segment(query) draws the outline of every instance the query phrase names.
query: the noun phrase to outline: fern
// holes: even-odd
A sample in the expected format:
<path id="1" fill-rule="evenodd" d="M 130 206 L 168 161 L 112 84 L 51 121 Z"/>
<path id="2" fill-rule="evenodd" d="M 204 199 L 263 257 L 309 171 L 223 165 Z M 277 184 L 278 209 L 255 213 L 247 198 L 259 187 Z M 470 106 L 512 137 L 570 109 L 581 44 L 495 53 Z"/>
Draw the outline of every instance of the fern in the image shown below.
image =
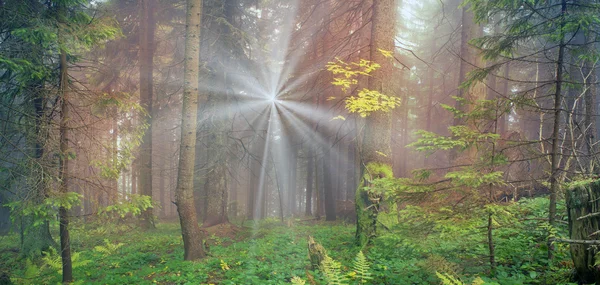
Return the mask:
<path id="1" fill-rule="evenodd" d="M 104 239 L 105 246 L 96 246 L 94 247 L 94 251 L 101 253 L 105 256 L 110 255 L 111 255 L 117 251 L 122 245 L 123 247 L 123 243 L 114 244 L 108 241 L 108 239 Z"/>
<path id="2" fill-rule="evenodd" d="M 355 273 L 355 278 L 359 280 L 360 283 L 367 283 L 369 279 L 370 280 L 373 279 L 370 272 L 369 273 L 370 267 L 370 265 L 366 258 L 362 252 L 363 251 L 359 251 L 353 263 L 353 269 L 356 274 Z"/>
<path id="3" fill-rule="evenodd" d="M 62 268 L 62 261 L 61 256 L 57 253 L 55 249 L 51 248 L 52 249 L 48 251 L 43 253 L 43 260 L 45 265 L 58 272 L 61 272 Z M 80 260 L 80 252 L 73 252 L 71 256 L 72 268 L 77 268 L 89 264 L 92 260 Z"/>
<path id="4" fill-rule="evenodd" d="M 40 268 L 36 265 L 29 259 L 27 259 L 26 262 L 25 270 L 23 278 L 25 280 L 31 280 L 37 277 L 40 273 Z"/>
<path id="5" fill-rule="evenodd" d="M 342 274 L 341 269 L 341 264 L 330 257 L 326 255 L 322 263 L 322 270 L 327 280 L 329 285 L 347 285 L 347 278 Z"/>
<path id="6" fill-rule="evenodd" d="M 291 284 L 294 285 L 305 285 L 306 283 L 305 281 L 297 276 L 293 276 L 291 279 Z"/>
<path id="7" fill-rule="evenodd" d="M 43 252 L 43 256 L 42 260 L 43 260 L 45 265 L 51 268 L 60 272 L 62 268 L 62 265 L 61 256 L 57 254 L 56 250 L 54 248 L 51 248 L 47 251 Z"/>
<path id="8" fill-rule="evenodd" d="M 437 277 L 441 280 L 443 285 L 469 285 L 464 283 L 457 278 L 452 276 L 452 275 L 444 273 L 440 273 L 436 271 L 436 273 Z M 473 285 L 482 285 L 485 283 L 482 279 L 478 277 L 470 284 Z"/>

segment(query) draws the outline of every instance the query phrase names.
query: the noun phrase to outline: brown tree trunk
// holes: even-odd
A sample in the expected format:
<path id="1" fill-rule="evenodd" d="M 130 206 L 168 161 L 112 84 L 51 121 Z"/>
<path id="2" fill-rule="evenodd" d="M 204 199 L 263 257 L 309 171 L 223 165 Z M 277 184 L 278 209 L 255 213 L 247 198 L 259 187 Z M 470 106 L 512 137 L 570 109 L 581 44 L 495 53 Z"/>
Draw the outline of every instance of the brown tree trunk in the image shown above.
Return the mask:
<path id="1" fill-rule="evenodd" d="M 182 114 L 180 150 L 177 184 L 175 199 L 180 220 L 184 249 L 184 260 L 196 260 L 205 256 L 203 244 L 203 234 L 198 224 L 194 202 L 193 188 L 197 117 L 197 107 L 199 99 L 199 70 L 200 62 L 199 58 L 202 9 L 202 0 L 187 0 L 186 25 L 185 55 L 184 68 L 184 88 Z"/>
<path id="2" fill-rule="evenodd" d="M 155 24 L 154 17 L 154 0 L 140 0 L 140 31 L 139 50 L 140 74 L 140 104 L 146 112 L 146 116 L 142 117 L 143 122 L 149 126 L 144 134 L 140 148 L 140 152 L 138 160 L 139 164 L 139 168 L 140 194 L 151 197 L 153 196 L 152 183 L 152 132 L 153 126 L 152 122 L 153 108 L 153 71 L 154 39 Z M 152 208 L 145 209 L 140 217 L 140 222 L 143 229 L 155 228 Z"/>
<path id="3" fill-rule="evenodd" d="M 559 179 L 560 170 L 559 159 L 559 144 L 561 113 L 563 78 L 563 68 L 565 49 L 565 41 L 563 36 L 560 41 L 556 66 L 556 72 L 555 76 L 556 82 L 555 87 L 554 110 L 553 108 L 554 116 L 552 138 L 551 161 L 550 193 L 549 216 L 549 223 L 550 227 L 554 227 L 556 218 L 556 203 L 558 191 L 560 190 Z M 553 241 L 555 239 L 550 236 L 548 239 L 548 259 L 551 261 L 553 257 L 554 246 Z M 566 0 L 561 0 L 561 12 L 562 22 L 561 26 L 564 26 L 565 17 L 567 4 L 566 5 Z"/>
<path id="4" fill-rule="evenodd" d="M 336 217 L 335 201 L 334 197 L 332 181 L 333 180 L 331 168 L 334 166 L 331 163 L 331 149 L 327 146 L 325 146 L 324 152 L 322 160 L 323 166 L 323 189 L 326 221 L 335 221 Z"/>
<path id="5" fill-rule="evenodd" d="M 69 104 L 67 55 L 65 49 L 60 49 L 60 76 L 59 80 L 60 94 L 62 98 L 61 103 L 60 132 L 60 195 L 67 195 L 69 191 L 69 152 L 68 139 L 69 133 L 68 124 L 70 120 L 70 111 Z M 69 221 L 68 210 L 63 204 L 59 208 L 59 221 L 60 247 L 62 263 L 62 279 L 63 283 L 71 283 L 73 279 L 69 229 Z M 61 7 L 61 13 L 65 13 L 66 7 Z"/>
<path id="6" fill-rule="evenodd" d="M 305 215 L 308 216 L 312 215 L 312 207 L 313 185 L 314 163 L 314 151 L 312 147 L 311 146 L 307 146 L 309 149 L 307 153 L 307 169 L 306 192 L 306 196 Z"/>
<path id="7" fill-rule="evenodd" d="M 375 112 L 367 116 L 362 149 L 362 164 L 366 166 L 362 171 L 363 175 L 361 183 L 357 188 L 355 200 L 357 214 L 356 243 L 362 246 L 370 242 L 371 238 L 377 235 L 377 217 L 382 197 L 375 197 L 366 189 L 371 185 L 371 180 L 384 177 L 393 177 L 392 167 L 391 134 L 391 114 L 382 112 Z M 380 64 L 380 68 L 372 73 L 369 79 L 369 89 L 383 93 L 391 96 L 391 78 L 393 67 L 392 62 L 383 55 L 380 50 L 394 52 L 395 48 L 394 44 L 396 16 L 396 0 L 373 0 L 370 52 L 371 61 Z"/>

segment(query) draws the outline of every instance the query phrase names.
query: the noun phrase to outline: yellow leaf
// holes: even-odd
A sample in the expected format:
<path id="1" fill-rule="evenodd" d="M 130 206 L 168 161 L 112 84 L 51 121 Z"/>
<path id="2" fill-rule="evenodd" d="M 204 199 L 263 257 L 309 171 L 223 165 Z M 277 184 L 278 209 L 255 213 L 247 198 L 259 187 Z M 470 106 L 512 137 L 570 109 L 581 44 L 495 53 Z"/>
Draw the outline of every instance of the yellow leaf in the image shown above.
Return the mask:
<path id="1" fill-rule="evenodd" d="M 343 116 L 339 115 L 340 116 L 337 116 L 331 119 L 331 121 L 336 120 L 341 120 L 345 121 L 347 119 Z"/>
<path id="2" fill-rule="evenodd" d="M 382 49 L 378 49 L 379 52 L 382 53 L 383 56 L 387 58 L 392 58 L 393 56 L 392 52 L 390 51 L 384 50 Z"/>
<path id="3" fill-rule="evenodd" d="M 379 151 L 376 151 L 377 154 L 383 156 L 383 157 L 387 157 L 389 156 L 384 153 Z"/>
<path id="4" fill-rule="evenodd" d="M 325 100 L 330 101 L 334 100 L 337 98 L 334 96 L 330 96 L 332 97 L 329 97 Z"/>

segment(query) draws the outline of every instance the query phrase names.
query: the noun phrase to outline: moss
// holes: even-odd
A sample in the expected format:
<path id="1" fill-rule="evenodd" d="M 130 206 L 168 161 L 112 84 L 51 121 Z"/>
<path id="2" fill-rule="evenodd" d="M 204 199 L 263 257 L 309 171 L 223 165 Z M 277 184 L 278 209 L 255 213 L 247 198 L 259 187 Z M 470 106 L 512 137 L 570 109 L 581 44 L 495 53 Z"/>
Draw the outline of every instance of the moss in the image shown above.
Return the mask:
<path id="1" fill-rule="evenodd" d="M 395 212 L 396 208 L 395 203 L 384 201 L 382 196 L 368 191 L 372 180 L 380 178 L 388 178 L 393 177 L 393 173 L 392 166 L 388 164 L 376 162 L 371 162 L 366 165 L 365 172 L 357 189 L 355 202 L 356 206 L 357 219 L 356 242 L 359 246 L 367 245 L 377 234 L 377 229 L 380 224 L 389 227 L 398 221 Z"/>
<path id="2" fill-rule="evenodd" d="M 309 257 L 311 262 L 311 266 L 313 270 L 318 270 L 321 266 L 324 260 L 327 256 L 327 253 L 324 247 L 320 244 L 315 241 L 312 236 L 309 236 L 308 241 L 308 247 Z"/>
<path id="3" fill-rule="evenodd" d="M 365 172 L 362 178 L 363 180 L 363 184 L 365 179 L 366 180 L 372 180 L 378 178 L 389 178 L 393 177 L 393 170 L 391 165 L 384 163 L 375 162 L 371 162 L 367 164 L 365 168 Z"/>

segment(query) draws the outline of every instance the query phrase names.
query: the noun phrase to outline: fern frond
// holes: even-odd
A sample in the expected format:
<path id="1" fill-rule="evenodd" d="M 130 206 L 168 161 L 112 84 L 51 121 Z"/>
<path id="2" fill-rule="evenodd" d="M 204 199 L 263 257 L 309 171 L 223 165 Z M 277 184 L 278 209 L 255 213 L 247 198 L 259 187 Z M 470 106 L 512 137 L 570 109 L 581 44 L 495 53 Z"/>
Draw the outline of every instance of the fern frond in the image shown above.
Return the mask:
<path id="1" fill-rule="evenodd" d="M 458 279 L 449 274 L 444 273 L 440 273 L 436 271 L 436 273 L 437 277 L 441 280 L 443 285 L 466 285 Z"/>
<path id="2" fill-rule="evenodd" d="M 342 274 L 341 269 L 341 264 L 330 257 L 326 255 L 322 263 L 322 270 L 327 280 L 329 285 L 347 285 L 347 278 Z"/>
<path id="3" fill-rule="evenodd" d="M 359 251 L 353 263 L 353 269 L 356 274 L 354 277 L 358 279 L 360 283 L 367 283 L 368 281 L 374 278 L 370 275 L 372 275 L 369 270 L 370 270 L 370 265 L 366 258 L 362 252 L 363 251 Z"/>
<path id="4" fill-rule="evenodd" d="M 57 254 L 56 250 L 54 248 L 50 248 L 50 250 L 48 251 L 43 252 L 43 256 L 42 259 L 46 265 L 55 270 L 59 273 L 62 269 L 62 263 L 61 256 Z"/>
<path id="5" fill-rule="evenodd" d="M 105 245 L 101 246 L 103 245 L 96 246 L 94 247 L 94 251 L 101 253 L 105 256 L 110 255 L 114 253 L 123 245 L 122 243 L 114 244 L 109 241 L 106 239 L 104 239 L 104 241 Z"/>
<path id="6" fill-rule="evenodd" d="M 25 280 L 32 279 L 36 278 L 40 273 L 40 268 L 31 261 L 31 259 L 27 259 L 26 262 L 24 275 L 23 277 Z"/>
<path id="7" fill-rule="evenodd" d="M 305 285 L 306 283 L 305 281 L 297 276 L 293 276 L 291 280 L 291 284 L 294 285 Z"/>

